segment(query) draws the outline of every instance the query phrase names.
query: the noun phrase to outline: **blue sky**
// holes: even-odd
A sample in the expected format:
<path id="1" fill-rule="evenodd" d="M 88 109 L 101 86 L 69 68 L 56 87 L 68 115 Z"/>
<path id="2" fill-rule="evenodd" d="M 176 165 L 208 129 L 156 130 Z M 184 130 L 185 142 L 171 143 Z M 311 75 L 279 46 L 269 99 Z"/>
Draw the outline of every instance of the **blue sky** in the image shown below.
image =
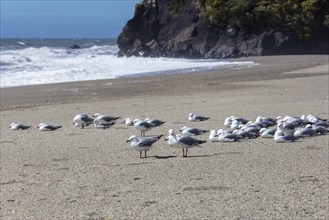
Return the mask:
<path id="1" fill-rule="evenodd" d="M 0 17 L 1 31 L 1 38 L 116 38 L 128 20 L 132 18 L 134 13 L 135 5 L 142 1 L 140 0 L 52 0 L 0 0 L 1 4 L 1 13 Z"/>

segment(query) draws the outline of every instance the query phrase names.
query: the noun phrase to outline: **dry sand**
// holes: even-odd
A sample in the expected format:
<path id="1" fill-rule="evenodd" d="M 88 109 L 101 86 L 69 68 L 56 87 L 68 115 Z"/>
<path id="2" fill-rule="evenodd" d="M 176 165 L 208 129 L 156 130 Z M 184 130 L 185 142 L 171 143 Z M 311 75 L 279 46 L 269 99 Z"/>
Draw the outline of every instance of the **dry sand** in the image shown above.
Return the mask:
<path id="1" fill-rule="evenodd" d="M 146 159 L 139 159 L 139 153 L 131 149 L 125 141 L 130 135 L 139 133 L 133 128 L 117 123 L 111 129 L 101 130 L 90 127 L 80 129 L 72 125 L 72 118 L 79 113 L 91 115 L 97 112 L 117 116 L 143 119 L 149 117 L 166 120 L 165 124 L 146 133 L 150 135 L 166 134 L 170 128 L 177 130 L 185 125 L 207 129 L 224 128 L 223 122 L 226 117 L 232 115 L 244 117 L 253 120 L 259 115 L 269 116 L 313 114 L 325 118 L 329 118 L 328 96 L 329 88 L 328 56 L 272 56 L 237 59 L 254 61 L 260 64 L 251 68 L 202 73 L 68 83 L 10 88 L 1 89 L 1 171 L 0 191 L 1 210 L 0 219 L 140 219 L 329 219 L 329 149 L 329 135 L 316 136 L 292 143 L 277 144 L 271 139 L 260 138 L 233 143 L 205 143 L 202 148 L 191 148 L 188 158 L 181 158 L 182 151 L 169 147 L 162 137 L 150 151 Z M 35 128 L 42 121 L 64 126 L 55 132 L 40 132 Z M 186 121 L 189 112 L 211 116 L 209 121 L 194 123 Z M 12 131 L 8 127 L 12 121 L 33 125 L 32 129 L 25 131 Z M 206 141 L 208 135 L 197 137 Z"/>

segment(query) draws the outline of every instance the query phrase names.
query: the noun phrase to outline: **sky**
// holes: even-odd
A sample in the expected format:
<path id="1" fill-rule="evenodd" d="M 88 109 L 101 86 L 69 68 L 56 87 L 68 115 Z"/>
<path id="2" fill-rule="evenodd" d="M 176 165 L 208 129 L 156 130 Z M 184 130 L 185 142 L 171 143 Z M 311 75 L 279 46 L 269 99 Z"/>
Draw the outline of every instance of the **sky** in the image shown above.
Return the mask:
<path id="1" fill-rule="evenodd" d="M 133 17 L 135 5 L 142 0 L 19 0 L 0 0 L 0 34 L 1 38 L 116 38 L 122 30 L 127 21 Z"/>

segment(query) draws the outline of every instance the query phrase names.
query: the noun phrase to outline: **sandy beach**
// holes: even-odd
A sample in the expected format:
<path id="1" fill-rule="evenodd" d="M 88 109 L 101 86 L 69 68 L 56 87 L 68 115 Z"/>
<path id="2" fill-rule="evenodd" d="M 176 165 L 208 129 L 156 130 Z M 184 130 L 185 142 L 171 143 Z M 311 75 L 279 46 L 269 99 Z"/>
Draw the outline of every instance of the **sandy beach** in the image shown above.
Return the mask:
<path id="1" fill-rule="evenodd" d="M 241 58 L 236 60 L 255 61 L 258 65 L 247 68 L 174 75 L 127 78 L 5 88 L 1 88 L 1 141 L 0 220 L 59 219 L 103 220 L 108 219 L 329 219 L 329 135 L 318 135 L 314 137 L 307 137 L 292 143 L 275 143 L 273 139 L 257 138 L 231 143 L 204 143 L 201 148 L 191 148 L 187 158 L 182 158 L 182 151 L 171 147 L 164 141 L 169 129 L 179 130 L 183 125 L 210 130 L 224 128 L 223 122 L 226 117 L 233 115 L 253 120 L 259 115 L 274 117 L 287 115 L 298 116 L 310 114 L 329 119 L 329 55 L 304 55 L 300 56 L 274 56 Z M 133 150 L 126 141 L 132 134 L 139 135 L 138 131 L 121 123 L 125 117 L 136 118 L 157 118 L 167 121 L 164 125 L 148 131 L 147 135 L 164 135 L 148 153 L 148 158 L 140 159 L 138 152 Z M 77 114 L 92 115 L 97 112 L 122 117 L 115 125 L 108 129 L 96 129 L 92 126 L 83 129 L 73 126 L 72 119 Z M 41 132 L 36 127 L 41 122 L 64 126 L 54 132 Z M 31 129 L 23 131 L 12 131 L 8 127 L 12 121 L 32 125 Z M 202 122 L 188 122 L 187 117 L 190 112 L 208 116 L 210 120 Z M 203 140 L 208 140 L 208 133 L 197 137 Z"/>

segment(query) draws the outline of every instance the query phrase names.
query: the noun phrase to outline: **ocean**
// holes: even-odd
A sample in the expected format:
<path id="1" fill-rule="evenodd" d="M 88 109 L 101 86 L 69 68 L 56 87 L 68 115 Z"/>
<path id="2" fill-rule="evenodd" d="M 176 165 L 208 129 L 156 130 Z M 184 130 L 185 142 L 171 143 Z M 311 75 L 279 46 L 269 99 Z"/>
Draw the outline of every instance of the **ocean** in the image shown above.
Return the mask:
<path id="1" fill-rule="evenodd" d="M 116 55 L 119 50 L 116 44 L 116 39 L 14 39 L 10 39 L 1 39 L 0 50 L 0 87 L 11 87 L 27 85 L 46 84 L 54 83 L 116 78 L 136 76 L 140 77 L 152 75 L 190 73 L 189 72 L 219 70 L 225 68 L 243 68 L 258 64 L 251 62 L 232 62 L 225 60 L 201 59 L 165 58 L 123 57 L 119 57 Z M 72 49 L 71 45 L 77 45 L 80 49 Z"/>

